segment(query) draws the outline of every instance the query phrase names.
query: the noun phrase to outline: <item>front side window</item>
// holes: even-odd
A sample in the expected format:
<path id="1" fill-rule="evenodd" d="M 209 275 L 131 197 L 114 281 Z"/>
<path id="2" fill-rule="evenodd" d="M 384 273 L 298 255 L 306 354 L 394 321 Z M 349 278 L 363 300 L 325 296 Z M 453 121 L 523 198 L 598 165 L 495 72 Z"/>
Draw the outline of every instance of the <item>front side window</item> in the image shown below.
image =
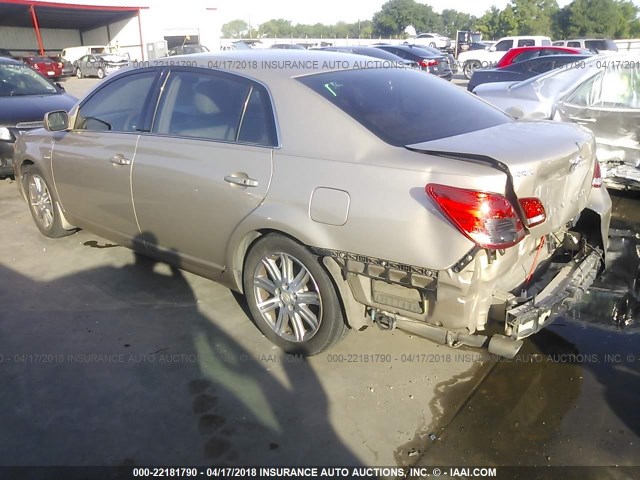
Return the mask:
<path id="1" fill-rule="evenodd" d="M 342 110 L 382 140 L 394 146 L 403 146 L 462 134 L 495 126 L 512 121 L 507 115 L 464 91 L 437 78 L 419 71 L 407 69 L 363 69 L 331 72 L 310 75 L 298 78 L 299 81 Z"/>
<path id="2" fill-rule="evenodd" d="M 109 83 L 95 93 L 80 107 L 77 117 L 75 126 L 76 130 L 130 132 L 140 131 L 144 118 L 144 107 L 147 99 L 152 93 L 153 84 L 157 74 L 156 70 L 142 73 L 138 73 L 121 77 Z"/>
<path id="3" fill-rule="evenodd" d="M 513 59 L 512 63 L 515 63 L 525 61 L 533 58 L 538 57 L 540 52 L 536 50 L 529 50 L 523 52 L 519 54 Z"/>
<path id="4" fill-rule="evenodd" d="M 498 51 L 508 51 L 513 45 L 513 40 L 505 40 L 498 42 L 495 46 L 495 50 Z"/>
<path id="5" fill-rule="evenodd" d="M 578 41 L 571 41 L 566 43 L 568 47 L 576 48 L 580 48 L 581 46 L 580 42 Z"/>
<path id="6" fill-rule="evenodd" d="M 243 78 L 228 74 L 214 74 L 209 72 L 173 71 L 165 87 L 153 129 L 154 133 L 176 136 L 222 141 L 251 143 L 263 145 L 275 145 L 275 127 L 266 89 Z"/>

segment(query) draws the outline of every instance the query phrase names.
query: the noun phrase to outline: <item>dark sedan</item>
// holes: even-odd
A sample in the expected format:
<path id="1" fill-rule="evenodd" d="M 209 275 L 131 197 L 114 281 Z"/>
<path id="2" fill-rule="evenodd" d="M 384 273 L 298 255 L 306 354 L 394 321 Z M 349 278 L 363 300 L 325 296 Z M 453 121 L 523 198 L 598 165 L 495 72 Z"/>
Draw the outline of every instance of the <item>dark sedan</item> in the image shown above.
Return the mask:
<path id="1" fill-rule="evenodd" d="M 12 161 L 15 139 L 23 132 L 32 129 L 42 127 L 44 114 L 50 111 L 59 110 L 70 110 L 76 102 L 76 98 L 67 94 L 59 87 L 49 82 L 40 75 L 20 61 L 0 57 L 0 176 L 13 175 Z"/>
<path id="2" fill-rule="evenodd" d="M 521 81 L 561 67 L 569 68 L 574 64 L 578 69 L 583 61 L 591 56 L 587 55 L 567 54 L 569 55 L 552 55 L 533 58 L 501 68 L 491 69 L 481 69 L 475 70 L 467 86 L 468 91 L 472 91 L 479 85 L 485 83 L 506 82 Z"/>
<path id="3" fill-rule="evenodd" d="M 362 55 L 380 59 L 387 62 L 392 62 L 413 68 L 418 68 L 418 62 L 407 60 L 387 51 L 378 48 L 358 46 L 334 46 L 332 47 L 325 47 L 318 50 L 348 53 L 359 55 Z"/>
<path id="4" fill-rule="evenodd" d="M 442 57 L 446 57 L 450 68 L 454 74 L 457 73 L 458 69 L 457 62 L 454 56 L 450 53 L 446 53 L 434 47 L 419 45 L 407 44 L 414 48 L 420 48 L 427 51 L 432 54 L 438 56 Z"/>
<path id="5" fill-rule="evenodd" d="M 423 49 L 406 45 L 375 45 L 376 48 L 389 52 L 406 60 L 417 62 L 420 68 L 430 73 L 450 81 L 453 77 L 453 73 L 449 65 L 447 57 L 435 55 Z"/>

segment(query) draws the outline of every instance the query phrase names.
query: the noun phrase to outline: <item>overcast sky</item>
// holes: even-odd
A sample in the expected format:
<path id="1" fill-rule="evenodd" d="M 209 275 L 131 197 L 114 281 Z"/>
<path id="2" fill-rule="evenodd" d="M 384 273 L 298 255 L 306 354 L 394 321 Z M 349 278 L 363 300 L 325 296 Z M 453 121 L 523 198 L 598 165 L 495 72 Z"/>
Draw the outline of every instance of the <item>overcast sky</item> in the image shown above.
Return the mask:
<path id="1" fill-rule="evenodd" d="M 296 23 L 314 24 L 315 23 L 334 24 L 341 20 L 350 23 L 371 18 L 387 0 L 217 0 L 212 0 L 210 4 L 217 6 L 220 14 L 221 24 L 240 17 L 254 26 L 274 18 L 283 18 Z M 493 5 L 502 8 L 507 4 L 509 0 L 431 0 L 426 3 L 432 6 L 437 13 L 446 8 L 451 8 L 478 16 L 482 14 Z M 571 0 L 557 0 L 561 7 L 568 4 Z M 634 0 L 635 4 L 640 5 L 640 0 Z"/>

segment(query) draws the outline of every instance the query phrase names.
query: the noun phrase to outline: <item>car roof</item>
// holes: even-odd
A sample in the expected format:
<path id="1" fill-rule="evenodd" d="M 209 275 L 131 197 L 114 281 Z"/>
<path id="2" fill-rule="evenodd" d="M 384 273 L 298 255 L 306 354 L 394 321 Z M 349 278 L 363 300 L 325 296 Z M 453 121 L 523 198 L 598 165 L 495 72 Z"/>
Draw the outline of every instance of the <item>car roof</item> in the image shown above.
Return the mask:
<path id="1" fill-rule="evenodd" d="M 22 62 L 11 58 L 5 57 L 0 57 L 0 64 L 16 64 L 21 65 L 24 63 Z"/>
<path id="2" fill-rule="evenodd" d="M 172 57 L 167 63 L 178 61 L 183 58 L 196 66 L 235 73 L 258 80 L 276 77 L 287 78 L 340 70 L 349 70 L 362 68 L 363 62 L 363 56 L 357 54 L 319 50 L 279 49 L 268 49 L 259 49 L 233 50 L 215 52 L 207 52 L 188 55 L 180 55 Z M 119 72 L 128 71 L 136 68 L 135 64 Z M 162 67 L 162 59 L 158 59 L 157 64 Z"/>
<path id="3" fill-rule="evenodd" d="M 518 51 L 537 50 L 552 49 L 556 49 L 569 50 L 578 51 L 581 49 L 577 47 L 554 46 L 552 45 L 539 45 L 535 46 L 527 46 L 515 47 L 509 50 Z"/>
<path id="4" fill-rule="evenodd" d="M 508 36 L 500 38 L 499 41 L 503 40 L 516 39 L 549 39 L 551 38 L 547 36 L 531 35 L 522 35 L 518 36 Z"/>

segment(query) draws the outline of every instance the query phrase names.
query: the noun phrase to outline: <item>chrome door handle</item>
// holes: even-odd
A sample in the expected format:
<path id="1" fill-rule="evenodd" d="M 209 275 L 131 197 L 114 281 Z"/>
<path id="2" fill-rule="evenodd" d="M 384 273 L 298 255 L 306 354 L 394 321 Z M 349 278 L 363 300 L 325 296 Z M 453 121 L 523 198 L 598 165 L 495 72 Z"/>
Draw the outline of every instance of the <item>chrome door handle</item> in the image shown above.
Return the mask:
<path id="1" fill-rule="evenodd" d="M 115 155 L 109 159 L 110 162 L 116 165 L 129 165 L 131 164 L 131 160 L 127 159 L 121 154 L 117 154 Z"/>
<path id="2" fill-rule="evenodd" d="M 596 119 L 592 118 L 584 118 L 569 116 L 570 120 L 581 123 L 595 123 L 596 121 Z"/>
<path id="3" fill-rule="evenodd" d="M 254 179 L 250 178 L 244 173 L 235 173 L 237 174 L 228 175 L 223 178 L 228 183 L 245 187 L 258 187 L 258 181 Z"/>

